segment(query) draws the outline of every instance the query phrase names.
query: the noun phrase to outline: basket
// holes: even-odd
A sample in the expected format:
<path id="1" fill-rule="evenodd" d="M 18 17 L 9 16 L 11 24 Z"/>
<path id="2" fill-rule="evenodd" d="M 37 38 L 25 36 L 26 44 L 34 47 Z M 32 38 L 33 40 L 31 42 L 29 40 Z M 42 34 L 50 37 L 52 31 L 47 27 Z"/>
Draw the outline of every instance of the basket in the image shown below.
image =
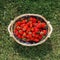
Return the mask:
<path id="1" fill-rule="evenodd" d="M 10 35 L 10 37 L 13 37 L 15 41 L 19 44 L 26 46 L 36 46 L 43 43 L 49 38 L 50 38 L 51 34 L 53 30 L 52 26 L 49 21 L 48 21 L 42 16 L 38 14 L 25 14 L 21 15 L 17 17 L 13 20 L 11 21 L 8 27 L 8 31 Z M 16 38 L 13 33 L 13 29 L 14 23 L 20 18 L 24 16 L 35 16 L 39 17 L 45 21 L 47 23 L 48 27 L 48 32 L 46 38 L 45 38 L 39 42 L 34 44 L 29 44 L 21 42 L 18 40 Z"/>

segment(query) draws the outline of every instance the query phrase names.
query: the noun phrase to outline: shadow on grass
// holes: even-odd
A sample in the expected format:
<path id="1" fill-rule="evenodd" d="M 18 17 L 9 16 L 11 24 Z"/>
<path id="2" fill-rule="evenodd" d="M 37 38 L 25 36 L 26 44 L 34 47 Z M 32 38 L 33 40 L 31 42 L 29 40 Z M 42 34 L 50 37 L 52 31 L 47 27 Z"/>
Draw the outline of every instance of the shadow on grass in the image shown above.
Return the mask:
<path id="1" fill-rule="evenodd" d="M 41 59 L 39 60 L 44 60 L 44 56 L 45 56 L 51 52 L 52 50 L 51 40 L 49 39 L 44 43 L 42 44 L 37 46 L 31 47 L 22 46 L 16 43 L 15 42 L 14 48 L 15 52 L 19 54 L 21 56 L 29 59 L 36 60 Z"/>

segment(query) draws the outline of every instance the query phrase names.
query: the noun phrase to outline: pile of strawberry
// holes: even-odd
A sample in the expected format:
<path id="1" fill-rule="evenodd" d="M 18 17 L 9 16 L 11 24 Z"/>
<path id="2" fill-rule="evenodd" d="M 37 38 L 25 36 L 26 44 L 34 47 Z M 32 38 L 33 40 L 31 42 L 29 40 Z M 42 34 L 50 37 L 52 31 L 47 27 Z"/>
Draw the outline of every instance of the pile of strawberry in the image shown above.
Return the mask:
<path id="1" fill-rule="evenodd" d="M 31 42 L 31 41 L 36 43 L 40 41 L 43 37 L 44 36 L 46 36 L 47 32 L 46 26 L 48 25 L 44 22 L 41 22 L 41 21 L 34 17 L 30 17 L 29 19 L 23 18 L 25 19 L 20 20 L 15 23 L 14 31 L 15 37 L 16 35 L 18 39 L 21 39 L 26 42 Z"/>

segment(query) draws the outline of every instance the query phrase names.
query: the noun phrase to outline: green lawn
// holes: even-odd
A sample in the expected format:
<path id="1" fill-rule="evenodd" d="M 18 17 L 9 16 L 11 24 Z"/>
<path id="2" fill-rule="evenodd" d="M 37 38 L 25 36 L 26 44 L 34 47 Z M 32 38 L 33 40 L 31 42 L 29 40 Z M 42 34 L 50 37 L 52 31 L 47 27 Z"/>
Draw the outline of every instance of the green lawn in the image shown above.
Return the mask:
<path id="1" fill-rule="evenodd" d="M 60 60 L 60 0 L 0 0 L 0 60 Z M 46 17 L 46 19 L 50 21 L 53 27 L 53 32 L 50 38 L 51 39 L 49 39 L 44 43 L 41 45 L 34 47 L 28 47 L 22 46 L 16 43 L 13 38 L 10 37 L 8 32 L 7 28 L 11 20 L 12 20 L 17 16 L 22 15 L 20 14 L 24 14 L 26 13 L 34 13 L 44 15 L 42 16 Z"/>

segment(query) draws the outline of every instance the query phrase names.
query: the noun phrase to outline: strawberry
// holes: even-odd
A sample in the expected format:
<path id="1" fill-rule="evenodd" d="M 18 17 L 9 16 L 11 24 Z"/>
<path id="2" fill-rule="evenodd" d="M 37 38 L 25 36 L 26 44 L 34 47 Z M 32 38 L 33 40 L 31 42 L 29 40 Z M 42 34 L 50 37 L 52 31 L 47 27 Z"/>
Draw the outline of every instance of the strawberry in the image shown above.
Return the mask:
<path id="1" fill-rule="evenodd" d="M 30 30 L 30 28 L 27 28 L 26 32 L 28 33 Z"/>
<path id="2" fill-rule="evenodd" d="M 26 41 L 29 42 L 31 40 L 27 38 Z"/>
<path id="3" fill-rule="evenodd" d="M 46 35 L 47 34 L 47 30 L 43 30 L 43 34 Z"/>
<path id="4" fill-rule="evenodd" d="M 39 40 L 40 40 L 44 37 L 42 35 L 39 35 Z"/>
<path id="5" fill-rule="evenodd" d="M 17 26 L 16 29 L 19 30 L 22 28 L 19 26 Z"/>
<path id="6" fill-rule="evenodd" d="M 46 23 L 42 22 L 44 23 L 41 23 L 41 28 L 45 28 L 46 27 Z"/>
<path id="7" fill-rule="evenodd" d="M 33 37 L 32 36 L 32 34 L 28 34 L 29 38 Z"/>
<path id="8" fill-rule="evenodd" d="M 16 25 L 17 26 L 21 25 L 21 22 L 20 21 L 16 22 L 15 26 Z"/>
<path id="9" fill-rule="evenodd" d="M 22 38 L 22 37 L 19 33 L 18 38 Z"/>
<path id="10" fill-rule="evenodd" d="M 36 34 L 35 37 L 38 38 L 39 36 L 40 35 Z"/>
<path id="11" fill-rule="evenodd" d="M 38 23 L 40 23 L 42 22 L 38 20 Z"/>
<path id="12" fill-rule="evenodd" d="M 35 23 L 36 22 L 36 18 L 32 17 L 30 17 L 30 21 L 31 21 Z"/>
<path id="13" fill-rule="evenodd" d="M 36 27 L 38 23 L 33 23 L 33 26 Z"/>
<path id="14" fill-rule="evenodd" d="M 30 21 L 34 20 L 33 19 L 33 17 L 30 17 Z"/>
<path id="15" fill-rule="evenodd" d="M 31 40 L 32 35 L 31 34 L 27 34 L 26 37 Z"/>
<path id="16" fill-rule="evenodd" d="M 29 38 L 32 40 L 30 41 L 34 41 L 34 37 Z"/>
<path id="17" fill-rule="evenodd" d="M 36 27 L 39 28 L 41 28 L 41 23 L 38 23 Z"/>
<path id="18" fill-rule="evenodd" d="M 34 28 L 35 32 L 38 32 L 40 30 L 36 27 Z"/>
<path id="19" fill-rule="evenodd" d="M 36 34 L 35 30 L 34 32 L 33 30 L 32 34 Z"/>
<path id="20" fill-rule="evenodd" d="M 36 42 L 36 43 L 40 41 L 43 37 L 43 36 L 47 34 L 47 30 L 44 30 L 45 26 L 46 28 L 46 23 L 44 22 L 38 21 L 40 20 L 36 21 L 38 20 L 34 17 L 30 17 L 29 21 L 27 23 L 27 19 L 22 19 L 22 21 L 17 21 L 15 25 L 14 32 L 15 35 L 19 38 L 20 38 L 25 41 L 29 42 L 33 41 L 31 42 Z"/>
<path id="21" fill-rule="evenodd" d="M 19 34 L 23 35 L 21 34 L 25 33 L 21 30 L 19 30 Z"/>
<path id="22" fill-rule="evenodd" d="M 14 30 L 14 34 L 17 35 L 19 34 L 17 30 Z"/>
<path id="23" fill-rule="evenodd" d="M 37 42 L 35 43 L 39 42 L 39 39 L 35 38 L 34 41 L 35 42 Z"/>
<path id="24" fill-rule="evenodd" d="M 27 21 L 26 19 L 23 19 L 21 23 L 25 24 Z"/>
<path id="25" fill-rule="evenodd" d="M 47 34 L 47 30 L 43 30 L 39 33 L 42 35 L 46 35 Z"/>
<path id="26" fill-rule="evenodd" d="M 28 26 L 26 24 L 23 28 L 23 31 L 27 30 Z"/>
<path id="27" fill-rule="evenodd" d="M 32 21 L 29 21 L 28 23 L 29 25 L 32 24 Z"/>
<path id="28" fill-rule="evenodd" d="M 23 39 L 21 40 L 26 41 L 26 38 L 24 37 L 21 38 Z"/>
<path id="29" fill-rule="evenodd" d="M 25 33 L 24 31 L 23 36 L 26 36 L 26 32 Z"/>
<path id="30" fill-rule="evenodd" d="M 23 28 L 25 25 L 26 24 L 23 24 L 19 25 Z"/>
<path id="31" fill-rule="evenodd" d="M 22 36 L 21 38 L 24 39 L 26 37 Z"/>
<path id="32" fill-rule="evenodd" d="M 32 33 L 34 30 L 33 26 L 31 29 Z"/>
<path id="33" fill-rule="evenodd" d="M 29 35 L 27 35 L 26 36 L 29 40 Z"/>
<path id="34" fill-rule="evenodd" d="M 36 18 L 33 18 L 33 23 L 36 23 Z"/>
<path id="35" fill-rule="evenodd" d="M 32 27 L 33 26 L 31 22 L 30 27 Z"/>
<path id="36" fill-rule="evenodd" d="M 28 27 L 30 24 L 29 22 L 25 24 L 27 24 Z"/>

